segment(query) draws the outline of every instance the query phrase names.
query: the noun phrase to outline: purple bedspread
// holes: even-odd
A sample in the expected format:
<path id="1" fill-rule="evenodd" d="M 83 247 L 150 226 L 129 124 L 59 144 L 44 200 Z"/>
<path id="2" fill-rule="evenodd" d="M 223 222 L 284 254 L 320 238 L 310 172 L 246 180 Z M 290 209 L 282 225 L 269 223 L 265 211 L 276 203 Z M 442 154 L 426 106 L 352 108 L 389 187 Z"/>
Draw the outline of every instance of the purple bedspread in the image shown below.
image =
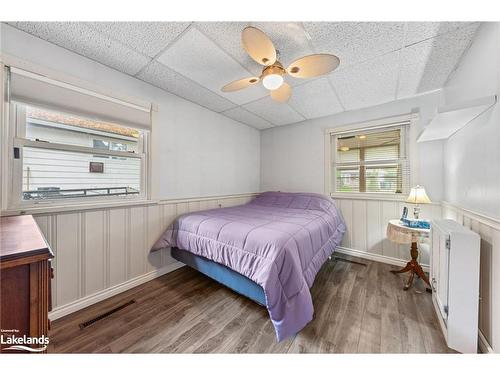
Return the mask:
<path id="1" fill-rule="evenodd" d="M 342 217 L 332 200 L 319 194 L 299 193 L 267 192 L 261 194 L 247 204 L 234 207 L 215 209 L 181 215 L 153 246 L 153 250 L 174 246 L 204 257 L 224 265 L 254 281 L 263 288 L 266 298 L 266 304 L 279 341 L 297 333 L 313 318 L 313 306 L 310 290 L 316 275 L 323 264 L 341 241 L 346 228 Z"/>

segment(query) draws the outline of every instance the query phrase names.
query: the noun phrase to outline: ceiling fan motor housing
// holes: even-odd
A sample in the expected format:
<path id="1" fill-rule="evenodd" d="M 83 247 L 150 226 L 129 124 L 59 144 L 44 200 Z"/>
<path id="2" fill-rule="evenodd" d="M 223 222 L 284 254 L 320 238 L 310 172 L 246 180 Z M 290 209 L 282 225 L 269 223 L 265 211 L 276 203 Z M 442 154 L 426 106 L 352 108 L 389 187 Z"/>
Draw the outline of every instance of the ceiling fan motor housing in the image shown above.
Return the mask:
<path id="1" fill-rule="evenodd" d="M 268 66 L 264 68 L 262 72 L 261 78 L 262 80 L 265 76 L 273 74 L 277 74 L 282 76 L 285 75 L 286 71 L 285 70 L 279 61 L 277 61 L 272 65 Z"/>

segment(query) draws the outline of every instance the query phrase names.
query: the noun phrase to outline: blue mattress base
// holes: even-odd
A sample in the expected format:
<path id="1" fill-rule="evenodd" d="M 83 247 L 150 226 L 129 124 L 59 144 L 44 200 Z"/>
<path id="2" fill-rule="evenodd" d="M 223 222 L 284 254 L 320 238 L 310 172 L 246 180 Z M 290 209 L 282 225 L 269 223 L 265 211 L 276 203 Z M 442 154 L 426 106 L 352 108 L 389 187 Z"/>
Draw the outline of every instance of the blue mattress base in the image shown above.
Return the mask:
<path id="1" fill-rule="evenodd" d="M 222 284 L 240 294 L 249 298 L 262 306 L 266 306 L 266 301 L 264 292 L 261 286 L 260 286 L 248 278 L 225 266 L 203 257 L 191 253 L 185 250 L 179 249 L 174 247 L 171 250 L 172 257 L 181 262 L 195 269 L 216 281 Z"/>

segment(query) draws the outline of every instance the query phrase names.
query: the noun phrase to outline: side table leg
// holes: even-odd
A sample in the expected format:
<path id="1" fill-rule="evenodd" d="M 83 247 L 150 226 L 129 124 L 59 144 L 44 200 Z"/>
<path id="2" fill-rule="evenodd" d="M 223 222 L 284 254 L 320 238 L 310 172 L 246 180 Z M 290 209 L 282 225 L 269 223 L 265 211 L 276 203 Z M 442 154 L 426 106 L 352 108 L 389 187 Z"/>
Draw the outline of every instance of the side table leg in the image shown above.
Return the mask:
<path id="1" fill-rule="evenodd" d="M 409 289 L 412 285 L 415 273 L 416 272 L 412 269 L 410 272 L 410 275 L 406 284 L 403 289 L 405 291 Z"/>
<path id="2" fill-rule="evenodd" d="M 407 263 L 405 267 L 400 270 L 390 270 L 394 274 L 398 274 L 407 272 L 411 272 L 410 273 L 408 280 L 403 289 L 405 291 L 409 289 L 412 285 L 414 278 L 416 272 L 419 277 L 423 276 L 423 280 L 428 283 L 428 280 L 418 263 L 417 259 L 418 257 L 418 253 L 417 244 L 414 240 L 411 245 L 410 252 L 412 259 Z M 419 268 L 420 272 L 417 271 Z"/>
<path id="3" fill-rule="evenodd" d="M 423 271 L 420 265 L 420 264 L 417 263 L 415 266 L 415 271 L 420 278 L 427 284 L 429 288 L 426 289 L 428 289 L 432 288 L 431 287 L 429 280 L 425 273 Z"/>
<path id="4" fill-rule="evenodd" d="M 411 262 L 408 262 L 406 266 L 403 268 L 399 270 L 391 270 L 390 272 L 394 273 L 395 274 L 404 273 L 409 271 L 412 270 L 413 266 L 412 268 Z"/>

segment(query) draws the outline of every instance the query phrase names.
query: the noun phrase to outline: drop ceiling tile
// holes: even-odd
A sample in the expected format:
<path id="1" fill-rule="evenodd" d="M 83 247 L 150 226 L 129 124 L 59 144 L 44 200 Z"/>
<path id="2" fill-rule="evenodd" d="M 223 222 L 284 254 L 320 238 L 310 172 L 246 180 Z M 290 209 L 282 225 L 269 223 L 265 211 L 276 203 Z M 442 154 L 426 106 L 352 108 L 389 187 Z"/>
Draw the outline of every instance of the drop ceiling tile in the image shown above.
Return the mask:
<path id="1" fill-rule="evenodd" d="M 265 119 L 275 125 L 283 125 L 298 122 L 304 120 L 304 117 L 299 114 L 295 111 L 286 103 L 280 103 L 273 100 L 268 96 L 253 102 L 242 106 L 249 111 Z"/>
<path id="2" fill-rule="evenodd" d="M 292 62 L 301 57 L 314 53 L 310 46 L 309 42 L 306 36 L 305 31 L 300 23 L 292 22 L 263 22 L 261 23 L 252 23 L 252 26 L 256 27 L 265 32 L 272 41 L 275 47 L 280 52 L 280 61 L 285 68 Z"/>
<path id="3" fill-rule="evenodd" d="M 303 24 L 310 37 L 316 53 L 331 53 L 340 57 L 340 69 L 399 49 L 403 46 L 404 30 L 404 23 L 400 22 L 340 22 L 336 23 L 328 22 L 309 22 Z"/>
<path id="4" fill-rule="evenodd" d="M 258 129 L 263 129 L 268 128 L 273 126 L 271 123 L 258 116 L 253 113 L 246 110 L 240 107 L 237 107 L 221 113 L 230 118 L 243 123 L 254 127 Z"/>
<path id="5" fill-rule="evenodd" d="M 466 26 L 470 24 L 470 22 L 407 22 L 407 31 L 406 35 L 405 46 L 408 46 L 412 44 L 450 32 L 462 27 Z"/>
<path id="6" fill-rule="evenodd" d="M 209 90 L 186 78 L 165 66 L 154 61 L 137 76 L 139 78 L 149 83 L 186 99 L 199 104 L 216 112 L 221 112 L 229 109 L 235 107 L 235 104 L 217 95 Z"/>
<path id="7" fill-rule="evenodd" d="M 398 98 L 415 95 L 415 94 L 443 87 L 448 77 L 451 73 L 460 59 L 464 51 L 469 45 L 478 26 L 476 23 L 471 25 L 413 45 L 402 50 L 401 55 L 401 71 L 399 81 L 398 94 Z"/>
<path id="8" fill-rule="evenodd" d="M 227 93 L 222 92 L 221 88 L 228 83 L 233 81 L 252 76 L 252 74 L 244 68 L 234 59 L 202 33 L 195 28 L 191 28 L 159 57 L 158 61 L 216 93 L 238 104 L 243 104 L 263 97 L 269 94 L 260 83 L 243 90 Z"/>
<path id="9" fill-rule="evenodd" d="M 251 24 L 247 22 L 198 22 L 194 25 L 229 54 L 233 57 L 252 74 L 259 76 L 262 71 L 262 66 L 257 63 L 252 59 L 250 57 L 242 47 L 241 38 L 241 33 L 244 28 Z"/>
<path id="10" fill-rule="evenodd" d="M 241 31 L 250 23 L 242 22 L 200 22 L 188 28 L 188 23 L 142 23 L 28 22 L 12 22 L 11 25 L 36 36 L 131 75 L 139 74 L 141 79 L 218 112 L 226 111 L 228 117 L 235 117 L 256 127 L 267 126 L 266 121 L 279 125 L 302 121 L 302 115 L 311 118 L 327 114 L 332 97 L 331 87 L 324 86 L 324 78 L 315 78 L 308 81 L 286 77 L 287 82 L 295 86 L 293 95 L 288 104 L 279 104 L 270 99 L 267 92 L 260 84 L 239 92 L 223 93 L 219 89 L 230 81 L 252 75 L 260 75 L 262 67 L 251 59 L 241 46 Z M 333 53 L 341 58 L 340 68 L 328 76 L 346 109 L 354 109 L 394 100 L 397 71 L 400 65 L 396 51 L 408 44 L 401 52 L 398 98 L 441 87 L 472 39 L 479 24 L 411 22 L 407 23 L 357 23 L 353 22 L 335 23 L 262 23 L 252 24 L 266 31 L 281 52 L 281 59 L 285 66 L 293 59 L 312 53 Z M 169 46 L 162 58 L 171 68 L 149 60 L 158 51 L 162 51 Z M 236 105 L 245 103 L 244 108 L 235 109 Z M 337 111 L 332 103 L 331 111 Z M 244 110 L 252 111 L 256 116 Z"/>
<path id="11" fill-rule="evenodd" d="M 260 23 L 252 23 L 251 25 L 260 29 L 266 33 L 273 42 L 274 46 L 280 52 L 279 60 L 286 69 L 292 62 L 300 58 L 314 53 L 308 40 L 304 29 L 301 23 L 293 22 L 262 22 Z M 304 82 L 314 80 L 314 78 L 308 79 L 301 79 L 290 76 L 286 76 L 287 82 L 292 86 L 303 84 Z"/>
<path id="12" fill-rule="evenodd" d="M 411 96 L 416 94 L 426 66 L 432 48 L 433 40 L 418 43 L 406 48 L 401 51 L 401 68 L 398 86 L 397 97 L 400 98 Z"/>
<path id="13" fill-rule="evenodd" d="M 166 47 L 186 29 L 191 24 L 188 22 L 92 22 L 90 26 L 102 33 L 117 40 L 141 53 L 151 57 L 154 57 Z"/>
<path id="14" fill-rule="evenodd" d="M 149 58 L 98 32 L 89 27 L 88 23 L 82 22 L 13 22 L 11 25 L 21 30 L 89 58 L 127 74 L 134 75 L 151 60 Z"/>
<path id="15" fill-rule="evenodd" d="M 327 78 L 325 77 L 304 84 L 293 88 L 293 92 L 288 104 L 307 119 L 310 119 L 344 111 Z"/>
<path id="16" fill-rule="evenodd" d="M 441 36 L 435 39 L 435 43 L 428 61 L 424 74 L 420 83 L 418 92 L 423 92 L 442 87 L 459 62 L 465 50 L 469 47 L 480 24 L 471 24 L 471 25 Z"/>
<path id="17" fill-rule="evenodd" d="M 345 108 L 349 110 L 371 106 L 395 100 L 397 81 L 399 66 L 399 50 L 358 65 L 334 72 L 329 77 Z"/>

